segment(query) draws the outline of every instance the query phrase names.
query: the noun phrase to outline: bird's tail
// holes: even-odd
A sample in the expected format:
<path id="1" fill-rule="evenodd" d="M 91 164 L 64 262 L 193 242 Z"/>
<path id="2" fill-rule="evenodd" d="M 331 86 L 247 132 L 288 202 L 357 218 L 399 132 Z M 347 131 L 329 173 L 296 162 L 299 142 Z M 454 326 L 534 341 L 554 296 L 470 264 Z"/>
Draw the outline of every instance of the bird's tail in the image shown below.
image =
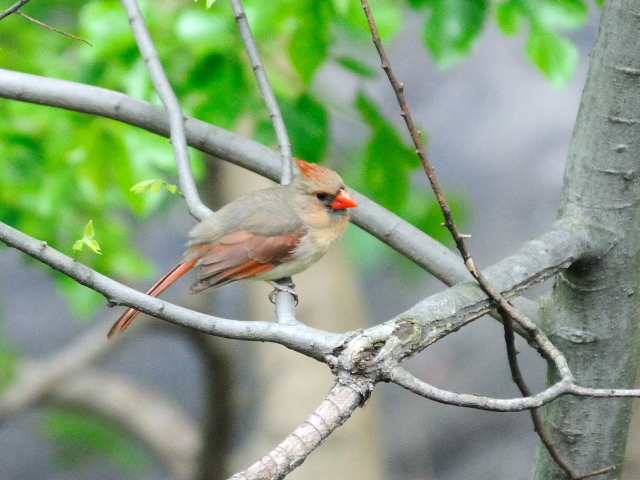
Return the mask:
<path id="1" fill-rule="evenodd" d="M 188 262 L 178 264 L 154 284 L 145 294 L 155 297 L 159 295 L 194 266 L 197 260 L 193 260 Z M 139 311 L 133 308 L 129 308 L 113 325 L 108 334 L 108 339 L 111 339 L 112 337 L 126 329 L 130 324 L 140 313 Z"/>

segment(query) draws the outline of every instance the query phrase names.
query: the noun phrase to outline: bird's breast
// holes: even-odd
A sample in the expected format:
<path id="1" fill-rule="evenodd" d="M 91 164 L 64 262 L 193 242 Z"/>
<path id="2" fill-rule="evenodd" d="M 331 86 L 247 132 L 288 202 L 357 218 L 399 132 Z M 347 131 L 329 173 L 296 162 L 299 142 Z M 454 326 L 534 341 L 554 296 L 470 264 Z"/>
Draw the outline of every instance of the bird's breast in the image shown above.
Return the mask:
<path id="1" fill-rule="evenodd" d="M 310 259 L 310 264 L 313 263 L 323 256 L 328 250 L 340 237 L 344 231 L 348 223 L 349 217 L 345 216 L 321 228 L 316 227 L 308 229 L 306 235 L 302 237 L 299 243 L 296 247 L 293 253 L 293 257 L 301 260 Z"/>

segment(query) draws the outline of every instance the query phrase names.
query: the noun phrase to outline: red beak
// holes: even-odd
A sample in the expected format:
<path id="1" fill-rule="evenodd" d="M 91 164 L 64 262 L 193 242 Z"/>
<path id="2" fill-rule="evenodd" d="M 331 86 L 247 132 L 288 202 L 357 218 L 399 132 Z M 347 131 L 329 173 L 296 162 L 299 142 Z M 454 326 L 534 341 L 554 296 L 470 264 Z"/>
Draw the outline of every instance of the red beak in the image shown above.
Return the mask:
<path id="1" fill-rule="evenodd" d="M 356 201 L 345 189 L 341 189 L 339 193 L 335 198 L 331 205 L 332 209 L 336 210 L 357 207 L 358 205 Z"/>

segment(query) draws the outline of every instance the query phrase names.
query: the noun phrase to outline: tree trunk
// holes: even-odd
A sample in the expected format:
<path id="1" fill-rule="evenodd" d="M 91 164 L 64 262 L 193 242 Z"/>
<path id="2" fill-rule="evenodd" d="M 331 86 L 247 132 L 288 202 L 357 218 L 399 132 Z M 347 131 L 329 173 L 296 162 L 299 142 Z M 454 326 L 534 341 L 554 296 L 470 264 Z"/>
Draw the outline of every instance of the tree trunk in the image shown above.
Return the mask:
<path id="1" fill-rule="evenodd" d="M 640 266 L 639 248 L 640 182 L 637 169 L 640 162 L 640 0 L 606 0 L 568 158 L 560 217 L 603 227 L 611 241 L 598 258 L 582 259 L 557 278 L 552 294 L 542 303 L 543 329 L 566 356 L 579 385 L 587 387 L 628 388 L 633 386 L 638 368 L 638 286 Z M 614 465 L 615 470 L 596 478 L 620 478 L 632 405 L 631 400 L 578 398 L 567 396 L 546 407 L 544 412 L 545 422 L 561 452 L 577 471 L 583 472 Z M 566 479 L 566 475 L 556 466 L 544 448 L 539 446 L 533 478 L 537 480 Z"/>

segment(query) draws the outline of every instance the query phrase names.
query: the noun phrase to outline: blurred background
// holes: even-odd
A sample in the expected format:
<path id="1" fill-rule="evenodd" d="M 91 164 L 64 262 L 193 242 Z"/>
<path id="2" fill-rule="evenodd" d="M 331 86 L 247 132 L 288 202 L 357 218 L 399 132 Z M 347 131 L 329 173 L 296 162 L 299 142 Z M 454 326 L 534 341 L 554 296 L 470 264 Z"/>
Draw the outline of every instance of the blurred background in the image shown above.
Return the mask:
<path id="1" fill-rule="evenodd" d="M 9 248 L 0 248 L 0 479 L 222 479 L 260 459 L 317 407 L 333 384 L 328 368 L 281 347 L 208 338 L 155 320 L 143 319 L 114 342 L 106 343 L 106 331 L 123 309 L 106 307 L 105 300 Z M 393 66 L 427 142 L 431 160 L 469 239 L 469 248 L 481 269 L 496 262 L 552 227 L 561 193 L 563 167 L 597 29 L 598 5 L 574 1 L 447 2 L 413 0 L 407 3 L 376 1 L 372 5 Z M 180 197 L 165 190 L 135 194 L 128 189 L 136 183 L 155 178 L 177 183 L 169 141 L 112 121 L 0 99 L 0 220 L 69 254 L 91 219 L 102 256 L 83 248 L 77 259 L 142 291 L 175 263 L 193 224 Z M 325 163 L 340 172 L 347 183 L 449 245 L 425 177 L 403 130 L 392 90 L 381 72 L 358 1 L 247 2 L 246 8 L 287 122 L 296 156 Z M 391 385 L 378 385 L 370 401 L 289 477 L 301 479 L 529 479 L 537 440 L 527 413 L 499 414 L 438 405 Z M 228 4 L 220 0 L 207 10 L 203 2 L 141 3 L 170 79 L 188 114 L 274 146 L 274 136 L 245 58 Z M 15 14 L 0 22 L 0 67 L 93 84 L 157 102 L 119 1 L 29 3 L 22 10 L 37 19 L 86 39 L 92 47 L 36 25 Z M 352 225 L 344 241 L 321 262 L 294 279 L 300 296 L 299 321 L 341 333 L 387 321 L 445 286 Z M 424 381 L 454 391 L 514 398 L 499 323 L 484 317 L 411 359 L 407 367 Z M 227 318 L 273 320 L 267 284 L 242 283 L 190 297 L 187 277 L 164 295 L 169 301 Z M 215 209 L 241 193 L 270 185 L 259 176 L 191 151 L 204 202 Z M 522 343 L 521 364 L 534 391 L 544 387 L 545 364 Z M 625 479 L 638 478 L 638 452 L 630 448 Z M 529 294 L 532 299 L 549 289 L 545 284 Z"/>

